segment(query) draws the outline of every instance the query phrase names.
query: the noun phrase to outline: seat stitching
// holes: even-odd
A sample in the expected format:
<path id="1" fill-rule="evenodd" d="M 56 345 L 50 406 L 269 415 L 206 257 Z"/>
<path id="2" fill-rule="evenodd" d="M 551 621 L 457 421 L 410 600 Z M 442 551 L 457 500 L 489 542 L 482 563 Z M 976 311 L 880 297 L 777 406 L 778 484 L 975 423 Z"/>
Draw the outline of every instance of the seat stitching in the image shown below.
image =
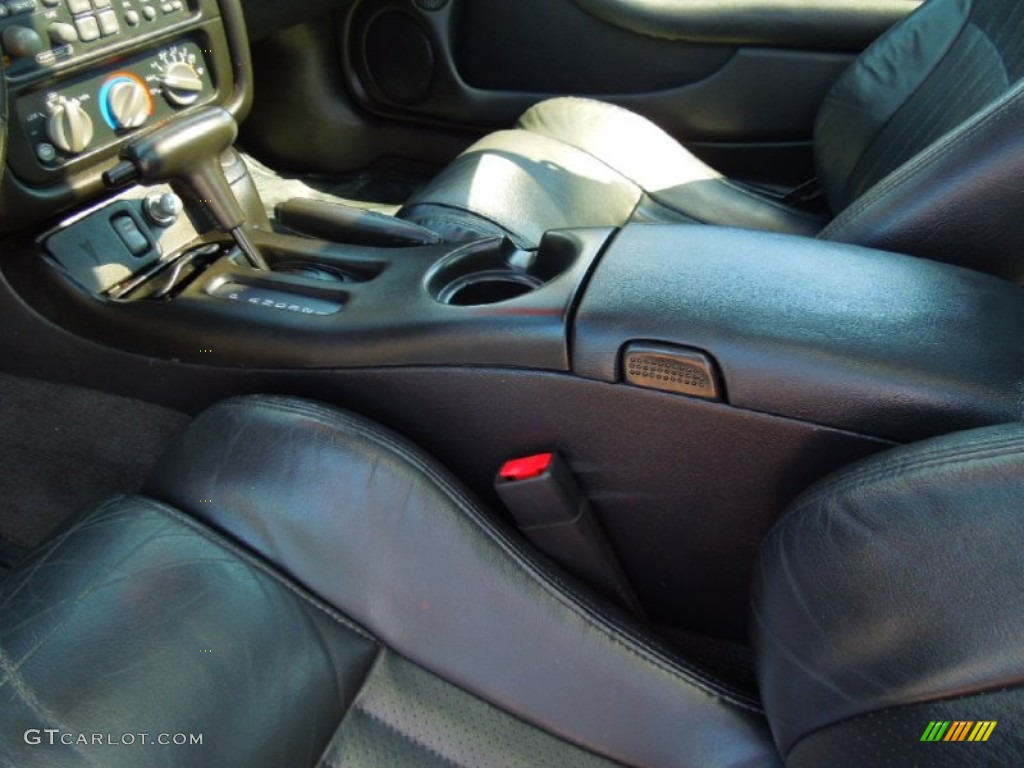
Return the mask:
<path id="1" fill-rule="evenodd" d="M 72 596 L 61 600 L 57 605 L 46 609 L 48 611 L 60 606 L 69 605 L 69 613 L 64 622 L 90 597 L 99 589 L 105 586 L 104 580 L 111 576 L 121 565 L 154 539 L 160 532 L 152 532 L 142 541 L 134 543 L 130 551 L 121 554 L 116 562 L 104 566 L 102 572 L 92 574 L 92 578 Z M 63 533 L 58 542 L 52 542 L 41 550 L 39 560 L 33 564 L 27 577 L 27 581 L 52 560 L 61 543 L 84 530 L 113 516 L 110 508 L 115 506 L 122 497 L 115 497 L 97 507 L 92 518 L 76 521 L 74 525 Z M 61 622 L 49 628 L 44 636 L 35 638 L 33 644 L 24 654 L 12 671 L 18 672 L 23 664 L 27 661 L 65 625 Z"/>
<path id="2" fill-rule="evenodd" d="M 949 109 L 949 99 L 938 97 L 900 105 L 900 119 L 891 127 L 887 127 L 884 139 L 873 142 L 858 162 L 852 178 L 851 201 L 887 174 L 969 118 L 992 100 L 988 98 L 958 120 L 948 123 L 944 117 Z M 964 62 L 941 80 L 946 96 L 959 92 L 967 92 L 975 88 L 978 81 L 988 82 L 993 79 L 987 70 L 970 66 L 965 62 L 975 62 L 978 48 L 988 43 L 987 37 L 972 23 L 968 23 L 961 32 L 977 33 L 973 39 L 965 39 L 957 44 L 957 57 Z M 1009 82 L 1003 77 L 996 99 L 1009 88 Z"/>
<path id="3" fill-rule="evenodd" d="M 396 726 L 388 722 L 381 717 L 362 706 L 355 703 L 353 709 L 364 714 L 372 720 L 406 741 L 436 757 L 449 765 L 459 768 L 466 768 L 462 764 L 437 751 L 437 750 L 415 738 L 410 734 L 400 729 Z"/>
<path id="4" fill-rule="evenodd" d="M 803 500 L 799 500 L 793 507 L 793 511 L 804 509 L 809 504 L 820 501 L 822 498 L 844 492 L 855 486 L 874 482 L 944 465 L 955 466 L 980 459 L 1004 456 L 1003 449 L 991 448 L 962 453 L 959 457 L 937 453 L 933 456 L 895 462 L 879 467 L 871 467 L 826 485 Z"/>
<path id="5" fill-rule="evenodd" d="M 450 687 L 462 695 L 470 698 L 502 717 L 506 717 L 521 726 L 544 735 L 558 742 L 596 758 L 610 765 L 626 768 L 631 765 L 603 754 L 585 745 L 574 742 L 562 735 L 530 721 L 489 701 L 458 684 L 432 672 L 413 660 L 386 646 L 381 645 L 358 695 L 353 699 L 348 711 L 357 710 L 372 717 L 376 717 L 366 706 L 357 704 L 364 696 L 364 691 L 372 676 L 385 661 L 385 656 L 396 659 L 421 673 L 438 679 L 442 685 Z M 347 712 L 332 737 L 332 741 L 344 724 L 349 712 Z"/>
<path id="6" fill-rule="evenodd" d="M 684 213 L 668 205 L 661 202 L 649 193 L 645 191 L 634 207 L 629 217 L 628 221 L 633 221 L 638 214 L 643 212 L 645 205 L 656 207 L 672 214 L 682 220 L 679 223 L 706 225 L 704 221 L 690 213 Z"/>
<path id="7" fill-rule="evenodd" d="M 950 132 L 901 166 L 873 187 L 842 213 L 819 235 L 826 238 L 836 230 L 848 225 L 862 213 L 899 187 L 903 182 L 940 160 L 944 159 L 979 132 L 1005 120 L 1010 109 L 1017 106 L 1016 102 L 1024 93 L 1024 80 L 1001 99 L 976 115 L 967 123 Z"/>
<path id="8" fill-rule="evenodd" d="M 334 731 L 318 762 L 318 768 L 325 765 L 329 768 L 340 768 L 340 764 L 331 759 L 328 755 L 334 744 L 334 739 L 341 736 L 341 731 L 352 712 L 357 710 L 357 701 L 365 690 L 375 671 L 381 663 L 386 649 L 383 644 L 377 644 L 374 658 L 360 686 L 359 690 L 345 710 Z"/>
<path id="9" fill-rule="evenodd" d="M 707 677 L 681 660 L 667 657 L 663 651 L 640 638 L 630 629 L 608 615 L 599 607 L 577 594 L 554 575 L 549 573 L 516 543 L 490 522 L 475 503 L 419 456 L 420 450 L 398 442 L 390 435 L 374 428 L 361 418 L 306 401 L 277 399 L 265 396 L 251 396 L 223 402 L 221 406 L 244 410 L 255 399 L 267 407 L 316 419 L 325 427 L 337 427 L 339 421 L 354 429 L 358 435 L 391 450 L 439 486 L 460 508 L 463 513 L 542 587 L 559 600 L 604 631 L 610 640 L 631 654 L 667 672 L 709 694 L 720 697 L 739 707 L 758 713 L 763 712 L 759 704 L 723 682 Z"/>
<path id="10" fill-rule="evenodd" d="M 957 466 L 988 458 L 1012 456 L 1014 451 L 1007 452 L 1007 447 L 1024 450 L 1024 442 L 1019 438 L 1011 437 L 971 449 L 944 447 L 929 453 L 921 453 L 907 459 L 878 466 L 872 465 L 858 471 L 851 472 L 837 481 L 832 482 L 797 500 L 786 514 L 782 517 L 765 538 L 765 543 L 781 534 L 786 522 L 828 497 L 840 495 L 855 486 L 868 484 L 898 476 L 946 465 Z"/>
<path id="11" fill-rule="evenodd" d="M 966 447 L 944 446 L 928 451 L 915 452 L 911 457 L 892 459 L 880 465 L 871 464 L 859 470 L 851 471 L 845 476 L 821 489 L 819 493 L 830 493 L 837 489 L 882 477 L 897 475 L 910 471 L 940 466 L 945 463 L 956 465 L 979 459 L 1013 454 L 1015 448 L 1024 448 L 1020 437 L 1012 437 L 988 442 L 981 445 Z M 1012 449 L 1007 454 L 1007 448 Z"/>
<path id="12" fill-rule="evenodd" d="M 118 498 L 128 499 L 149 507 L 184 524 L 199 535 L 242 560 L 248 565 L 267 575 L 305 602 L 321 611 L 336 622 L 375 644 L 380 646 L 380 641 L 366 630 L 297 586 L 274 569 L 248 552 L 215 533 L 184 513 L 166 504 L 144 496 L 123 496 Z"/>
<path id="13" fill-rule="evenodd" d="M 860 169 L 868 150 L 902 110 L 921 90 L 929 79 L 945 61 L 962 37 L 965 31 L 971 24 L 973 8 L 969 8 L 962 19 L 960 28 L 951 39 L 947 48 L 935 63 L 929 70 L 906 96 L 897 108 L 876 128 L 868 142 L 864 145 L 864 149 L 844 181 L 842 191 L 844 196 L 848 193 L 850 184 Z"/>

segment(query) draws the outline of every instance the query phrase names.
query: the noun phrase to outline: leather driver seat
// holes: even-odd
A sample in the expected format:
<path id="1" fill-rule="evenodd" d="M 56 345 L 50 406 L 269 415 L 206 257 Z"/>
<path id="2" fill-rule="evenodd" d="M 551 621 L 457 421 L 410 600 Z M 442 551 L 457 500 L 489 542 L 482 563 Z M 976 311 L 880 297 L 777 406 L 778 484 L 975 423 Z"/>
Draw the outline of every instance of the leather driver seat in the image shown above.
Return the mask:
<path id="1" fill-rule="evenodd" d="M 819 183 L 833 216 L 812 215 L 722 176 L 645 118 L 608 104 L 576 97 L 544 101 L 526 112 L 513 130 L 494 133 L 477 142 L 409 201 L 398 214 L 454 240 L 482 234 L 507 234 L 524 247 L 535 246 L 545 231 L 562 227 L 619 226 L 629 221 L 706 223 L 820 237 L 942 260 L 1024 282 L 1024 260 L 1017 258 L 1024 233 L 1024 111 L 1024 4 L 1016 0 L 929 0 L 865 51 L 834 85 L 820 109 L 813 136 Z"/>
<path id="2" fill-rule="evenodd" d="M 665 648 L 646 631 L 533 556 L 434 462 L 394 434 L 341 410 L 293 399 L 249 396 L 224 403 L 202 414 L 170 448 L 141 495 L 115 498 L 73 520 L 0 583 L 0 763 L 19 766 L 482 766 L 893 766 L 961 764 L 965 747 L 976 766 L 1020 764 L 1024 752 L 1012 716 L 1024 711 L 1024 664 L 1018 646 L 1024 576 L 1019 545 L 1024 529 L 1024 427 L 1013 424 L 930 441 L 861 463 L 806 494 L 764 542 L 753 591 L 753 631 L 763 703 L 733 689 Z M 920 736 L 931 720 L 1000 720 L 989 742 L 971 745 L 922 744 Z"/>

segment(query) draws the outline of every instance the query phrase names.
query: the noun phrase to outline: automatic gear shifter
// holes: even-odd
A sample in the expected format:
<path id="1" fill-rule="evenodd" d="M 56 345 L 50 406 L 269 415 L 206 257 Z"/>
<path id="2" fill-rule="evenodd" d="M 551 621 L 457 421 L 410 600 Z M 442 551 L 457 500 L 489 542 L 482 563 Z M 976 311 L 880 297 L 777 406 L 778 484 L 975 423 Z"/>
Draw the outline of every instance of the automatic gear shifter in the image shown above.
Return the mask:
<path id="1" fill-rule="evenodd" d="M 245 215 L 220 165 L 220 156 L 237 139 L 238 125 L 230 114 L 221 108 L 209 107 L 160 125 L 123 148 L 120 154 L 121 162 L 104 174 L 104 182 L 111 187 L 119 187 L 132 182 L 147 184 L 168 183 L 185 199 L 196 201 L 220 230 L 230 234 L 251 266 L 263 270 L 270 270 L 269 265 L 244 231 Z"/>

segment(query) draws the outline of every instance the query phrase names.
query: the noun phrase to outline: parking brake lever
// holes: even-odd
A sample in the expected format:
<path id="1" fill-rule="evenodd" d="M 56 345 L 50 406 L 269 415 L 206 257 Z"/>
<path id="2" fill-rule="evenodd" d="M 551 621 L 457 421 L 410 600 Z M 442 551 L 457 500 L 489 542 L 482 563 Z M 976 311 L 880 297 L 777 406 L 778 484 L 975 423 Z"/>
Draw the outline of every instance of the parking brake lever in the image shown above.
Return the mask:
<path id="1" fill-rule="evenodd" d="M 121 161 L 103 175 L 104 181 L 112 189 L 134 182 L 146 184 L 169 183 L 184 199 L 196 202 L 220 230 L 230 234 L 251 266 L 268 272 L 271 268 L 244 231 L 245 215 L 220 165 L 220 156 L 237 138 L 238 124 L 227 111 L 217 107 L 208 107 L 161 124 L 124 147 L 120 152 Z"/>
<path id="2" fill-rule="evenodd" d="M 374 246 L 393 247 L 441 244 L 442 239 L 439 235 L 414 223 L 379 213 L 343 204 L 306 198 L 294 198 L 277 205 L 275 211 L 279 222 L 289 229 L 313 237 L 335 242 Z"/>

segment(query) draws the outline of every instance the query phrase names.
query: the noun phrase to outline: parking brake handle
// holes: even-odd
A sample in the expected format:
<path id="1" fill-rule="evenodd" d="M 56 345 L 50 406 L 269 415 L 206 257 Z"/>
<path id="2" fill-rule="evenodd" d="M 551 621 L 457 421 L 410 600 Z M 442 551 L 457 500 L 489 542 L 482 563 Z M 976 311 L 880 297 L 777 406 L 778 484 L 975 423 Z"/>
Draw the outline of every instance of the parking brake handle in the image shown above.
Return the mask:
<path id="1" fill-rule="evenodd" d="M 145 184 L 168 183 L 184 198 L 197 203 L 221 231 L 231 234 L 251 267 L 269 271 L 269 265 L 244 231 L 245 215 L 223 172 L 219 157 L 236 139 L 239 127 L 230 113 L 218 107 L 208 107 L 160 124 L 123 148 L 120 153 L 121 161 L 103 175 L 104 181 L 109 187 L 116 188 L 134 182 Z"/>

